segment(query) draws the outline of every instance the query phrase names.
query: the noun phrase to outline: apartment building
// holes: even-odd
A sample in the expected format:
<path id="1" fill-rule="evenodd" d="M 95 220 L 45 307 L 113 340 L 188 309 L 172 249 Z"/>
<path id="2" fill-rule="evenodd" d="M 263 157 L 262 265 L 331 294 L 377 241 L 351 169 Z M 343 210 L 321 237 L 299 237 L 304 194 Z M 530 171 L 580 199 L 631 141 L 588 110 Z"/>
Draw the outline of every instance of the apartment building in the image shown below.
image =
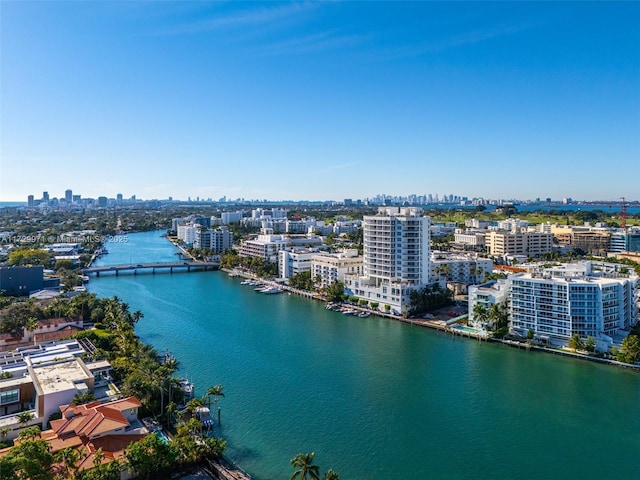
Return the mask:
<path id="1" fill-rule="evenodd" d="M 468 323 L 478 328 L 483 328 L 487 325 L 482 324 L 480 319 L 475 318 L 474 307 L 479 304 L 489 311 L 492 305 L 504 303 L 507 299 L 507 283 L 505 279 L 501 279 L 497 281 L 493 280 L 482 284 L 469 286 L 468 291 Z"/>
<path id="2" fill-rule="evenodd" d="M 358 251 L 353 249 L 338 253 L 317 253 L 312 256 L 311 265 L 311 273 L 313 278 L 319 278 L 320 282 L 319 286 L 322 288 L 326 287 L 337 281 L 344 282 L 346 275 L 362 276 L 363 272 L 363 257 L 358 255 Z"/>
<path id="3" fill-rule="evenodd" d="M 250 240 L 246 240 L 242 243 L 240 251 L 240 256 L 247 257 L 258 257 L 272 262 L 276 262 L 278 257 L 278 252 L 287 248 L 290 242 L 284 235 L 274 234 L 272 229 L 262 229 L 261 234 L 254 239 Z"/>
<path id="4" fill-rule="evenodd" d="M 638 322 L 638 277 L 634 275 L 616 275 L 614 269 L 606 272 L 593 270 L 591 262 L 580 262 L 535 272 L 514 274 L 508 277 L 510 319 L 512 332 L 525 336 L 531 328 L 538 337 L 548 339 L 551 344 L 566 345 L 573 334 L 578 334 L 583 338 L 592 337 L 598 341 L 601 349 L 607 345 L 611 346 L 619 330 L 627 329 Z"/>
<path id="5" fill-rule="evenodd" d="M 310 272 L 312 268 L 312 259 L 316 252 L 314 249 L 293 249 L 291 250 L 280 250 L 278 253 L 278 268 L 279 278 L 288 279 L 297 273 Z"/>
<path id="6" fill-rule="evenodd" d="M 345 277 L 345 290 L 348 294 L 370 302 L 377 302 L 383 309 L 399 315 L 409 308 L 409 295 L 410 291 L 428 284 L 430 279 L 430 217 L 424 217 L 421 208 L 379 207 L 377 215 L 363 217 L 363 276 L 351 275 Z"/>
<path id="7" fill-rule="evenodd" d="M 491 259 L 480 257 L 473 253 L 465 254 L 435 251 L 431 253 L 430 272 L 431 278 L 435 281 L 441 281 L 443 288 L 447 282 L 462 283 L 467 285 L 481 282 L 484 277 L 491 274 L 493 270 L 493 262 Z"/>
<path id="8" fill-rule="evenodd" d="M 233 244 L 233 233 L 224 226 L 222 226 L 215 229 L 199 229 L 196 233 L 194 239 L 193 246 L 197 248 L 204 248 L 212 250 L 216 253 L 221 253 L 225 250 L 231 248 Z"/>
<path id="9" fill-rule="evenodd" d="M 502 230 L 488 232 L 485 239 L 490 254 L 499 256 L 512 255 L 523 255 L 529 257 L 538 257 L 544 254 L 552 252 L 553 246 L 553 234 L 549 233 L 528 231 L 517 229 L 509 231 Z"/>

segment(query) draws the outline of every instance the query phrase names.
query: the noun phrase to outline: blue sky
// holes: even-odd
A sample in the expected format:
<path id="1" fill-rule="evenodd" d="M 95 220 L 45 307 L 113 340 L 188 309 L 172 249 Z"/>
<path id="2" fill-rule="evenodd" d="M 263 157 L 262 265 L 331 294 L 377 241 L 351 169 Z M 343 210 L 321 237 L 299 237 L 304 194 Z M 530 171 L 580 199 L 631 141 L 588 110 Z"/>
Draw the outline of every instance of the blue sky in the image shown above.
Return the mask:
<path id="1" fill-rule="evenodd" d="M 494 198 L 640 199 L 640 3 L 412 2 L 253 2 L 1 2 L 0 7 L 0 201 L 25 200 L 28 194 L 62 196 L 67 187 L 86 197 L 136 194 L 140 198 L 220 198 L 318 200 L 432 193 Z"/>

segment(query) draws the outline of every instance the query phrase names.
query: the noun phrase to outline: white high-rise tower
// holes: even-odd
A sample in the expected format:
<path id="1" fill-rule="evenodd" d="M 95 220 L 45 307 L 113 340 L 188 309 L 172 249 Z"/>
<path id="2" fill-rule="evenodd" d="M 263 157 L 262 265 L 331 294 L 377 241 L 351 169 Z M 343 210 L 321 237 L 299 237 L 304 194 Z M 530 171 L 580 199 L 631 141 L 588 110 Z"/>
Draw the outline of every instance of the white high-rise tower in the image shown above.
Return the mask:
<path id="1" fill-rule="evenodd" d="M 409 292 L 413 289 L 419 288 L 429 283 L 430 261 L 430 218 L 422 216 L 422 209 L 416 208 L 380 207 L 377 215 L 364 217 L 363 222 L 364 263 L 363 267 L 364 275 L 360 277 L 351 276 L 345 279 L 345 287 L 348 293 L 372 303 L 377 302 L 385 309 L 386 304 L 393 313 L 400 314 L 407 310 L 409 305 Z"/>

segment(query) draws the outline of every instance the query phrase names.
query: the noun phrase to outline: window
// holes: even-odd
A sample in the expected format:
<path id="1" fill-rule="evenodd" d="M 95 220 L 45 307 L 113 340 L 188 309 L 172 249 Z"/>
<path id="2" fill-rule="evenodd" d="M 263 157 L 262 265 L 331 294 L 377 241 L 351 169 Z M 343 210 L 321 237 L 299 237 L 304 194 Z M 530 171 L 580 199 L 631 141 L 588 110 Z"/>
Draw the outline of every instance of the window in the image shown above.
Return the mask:
<path id="1" fill-rule="evenodd" d="M 0 405 L 5 405 L 19 401 L 19 389 L 15 389 L 13 390 L 9 390 L 0 392 Z"/>

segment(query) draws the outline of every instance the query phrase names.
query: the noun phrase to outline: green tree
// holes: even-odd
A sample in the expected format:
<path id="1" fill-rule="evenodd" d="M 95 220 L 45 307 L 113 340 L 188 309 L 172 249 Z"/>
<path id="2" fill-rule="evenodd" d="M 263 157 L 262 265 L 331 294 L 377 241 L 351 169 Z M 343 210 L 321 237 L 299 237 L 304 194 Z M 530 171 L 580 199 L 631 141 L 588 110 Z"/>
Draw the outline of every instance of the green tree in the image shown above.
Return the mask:
<path id="1" fill-rule="evenodd" d="M 10 252 L 8 261 L 9 265 L 14 265 L 18 266 L 27 265 L 41 265 L 45 267 L 50 266 L 52 257 L 49 251 L 39 249 L 18 249 Z"/>
<path id="2" fill-rule="evenodd" d="M 152 475 L 168 469 L 172 466 L 175 459 L 175 452 L 154 433 L 148 435 L 143 439 L 130 445 L 125 451 L 124 455 L 129 465 L 138 477 L 149 479 Z"/>
<path id="3" fill-rule="evenodd" d="M 95 401 L 96 399 L 95 395 L 91 391 L 87 391 L 85 392 L 79 392 L 75 394 L 72 401 L 77 405 L 81 405 L 89 403 Z"/>
<path id="4" fill-rule="evenodd" d="M 21 427 L 25 427 L 34 417 L 31 411 L 24 411 L 20 412 L 17 416 L 18 421 L 21 426 Z"/>
<path id="5" fill-rule="evenodd" d="M 319 475 L 319 468 L 317 465 L 313 465 L 313 460 L 315 456 L 315 452 L 309 453 L 301 453 L 295 456 L 290 462 L 291 464 L 296 470 L 291 477 L 291 480 L 306 480 L 307 478 L 310 480 L 320 480 Z"/>
<path id="6" fill-rule="evenodd" d="M 331 469 L 329 469 L 325 474 L 323 477 L 323 480 L 339 480 L 339 476 L 336 472 Z"/>
<path id="7" fill-rule="evenodd" d="M 596 348 L 596 342 L 594 338 L 590 336 L 587 339 L 585 346 L 585 349 L 589 352 L 595 352 Z"/>
<path id="8" fill-rule="evenodd" d="M 532 328 L 530 328 L 527 333 L 527 339 L 529 340 L 533 340 L 535 333 L 534 329 Z"/>
<path id="9" fill-rule="evenodd" d="M 326 296 L 326 300 L 329 302 L 341 302 L 343 298 L 344 292 L 344 283 L 337 280 L 327 286 L 325 290 Z"/>
<path id="10" fill-rule="evenodd" d="M 640 337 L 636 335 L 630 334 L 623 341 L 620 349 L 617 355 L 617 359 L 622 362 L 632 364 L 640 360 Z"/>
<path id="11" fill-rule="evenodd" d="M 56 453 L 54 457 L 55 462 L 59 463 L 59 474 L 62 474 L 62 478 L 75 478 L 78 471 L 78 464 L 83 458 L 83 457 L 78 449 L 71 447 L 65 447 Z"/>
<path id="12" fill-rule="evenodd" d="M 574 333 L 569 340 L 568 345 L 568 347 L 574 350 L 575 353 L 575 351 L 584 349 L 584 344 L 579 334 L 578 333 Z"/>
<path id="13" fill-rule="evenodd" d="M 473 316 L 473 321 L 477 324 L 483 325 L 486 324 L 489 317 L 489 312 L 486 306 L 482 304 L 478 303 L 472 308 Z"/>

